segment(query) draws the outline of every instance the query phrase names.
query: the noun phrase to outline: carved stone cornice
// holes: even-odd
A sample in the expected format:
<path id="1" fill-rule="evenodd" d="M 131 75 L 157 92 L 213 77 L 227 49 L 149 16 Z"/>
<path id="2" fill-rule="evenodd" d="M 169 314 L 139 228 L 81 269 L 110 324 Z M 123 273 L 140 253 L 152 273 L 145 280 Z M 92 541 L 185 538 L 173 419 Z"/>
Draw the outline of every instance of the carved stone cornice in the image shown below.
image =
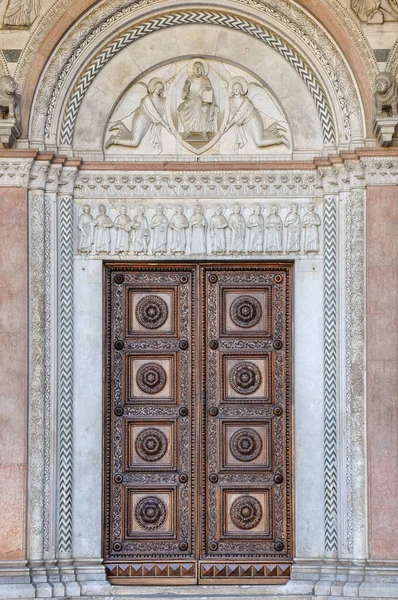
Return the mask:
<path id="1" fill-rule="evenodd" d="M 119 172 L 109 171 L 80 171 L 75 184 L 75 198 L 81 198 L 174 198 L 178 197 L 185 198 L 199 197 L 220 198 L 242 198 L 315 196 L 322 193 L 322 183 L 318 174 L 315 170 L 309 171 L 234 171 L 226 172 L 204 171 L 165 172 L 161 173 L 154 171 Z"/>

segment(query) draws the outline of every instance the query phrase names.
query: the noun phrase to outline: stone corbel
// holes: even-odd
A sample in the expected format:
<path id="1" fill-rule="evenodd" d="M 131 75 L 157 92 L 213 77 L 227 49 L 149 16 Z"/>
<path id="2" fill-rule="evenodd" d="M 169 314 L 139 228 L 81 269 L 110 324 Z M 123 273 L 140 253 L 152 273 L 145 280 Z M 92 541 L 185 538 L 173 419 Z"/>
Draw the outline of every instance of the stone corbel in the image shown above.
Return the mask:
<path id="1" fill-rule="evenodd" d="M 376 117 L 374 127 L 374 134 L 376 138 L 379 145 L 383 147 L 390 146 L 392 145 L 392 141 L 398 122 L 398 116 L 394 116 L 390 117 Z"/>

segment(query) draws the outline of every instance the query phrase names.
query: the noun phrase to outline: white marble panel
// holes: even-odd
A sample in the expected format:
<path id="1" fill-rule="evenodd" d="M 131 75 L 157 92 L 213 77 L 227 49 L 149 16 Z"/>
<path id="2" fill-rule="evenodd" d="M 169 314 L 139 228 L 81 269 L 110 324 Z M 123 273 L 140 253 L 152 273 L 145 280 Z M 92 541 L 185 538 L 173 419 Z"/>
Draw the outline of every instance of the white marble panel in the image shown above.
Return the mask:
<path id="1" fill-rule="evenodd" d="M 73 556 L 81 558 L 101 557 L 102 513 L 102 262 L 86 261 L 77 261 L 74 270 L 74 439 L 73 526 L 74 530 L 73 541 Z"/>
<path id="2" fill-rule="evenodd" d="M 322 260 L 309 261 L 297 260 L 295 266 L 295 302 L 294 317 L 295 324 L 293 349 L 295 378 L 294 401 L 294 460 L 295 464 L 296 556 L 300 558 L 321 558 L 324 552 L 324 519 L 323 412 L 323 277 Z"/>

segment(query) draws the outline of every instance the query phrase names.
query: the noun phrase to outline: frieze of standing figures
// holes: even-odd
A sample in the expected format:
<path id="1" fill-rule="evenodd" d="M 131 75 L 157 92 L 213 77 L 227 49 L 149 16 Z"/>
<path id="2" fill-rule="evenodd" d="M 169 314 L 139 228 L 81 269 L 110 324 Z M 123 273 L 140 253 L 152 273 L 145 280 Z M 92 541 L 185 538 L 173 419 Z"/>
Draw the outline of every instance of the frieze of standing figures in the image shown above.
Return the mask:
<path id="1" fill-rule="evenodd" d="M 160 258 L 168 256 L 230 256 L 268 254 L 317 255 L 321 252 L 321 202 L 301 199 L 296 202 L 285 203 L 267 202 L 241 203 L 237 202 L 221 203 L 196 202 L 192 203 L 160 203 L 130 204 L 119 202 L 101 203 L 95 206 L 88 203 L 77 206 L 76 220 L 77 224 L 77 252 L 80 256 L 101 258 L 110 255 L 124 257 L 128 255 L 144 258 L 150 255 Z"/>

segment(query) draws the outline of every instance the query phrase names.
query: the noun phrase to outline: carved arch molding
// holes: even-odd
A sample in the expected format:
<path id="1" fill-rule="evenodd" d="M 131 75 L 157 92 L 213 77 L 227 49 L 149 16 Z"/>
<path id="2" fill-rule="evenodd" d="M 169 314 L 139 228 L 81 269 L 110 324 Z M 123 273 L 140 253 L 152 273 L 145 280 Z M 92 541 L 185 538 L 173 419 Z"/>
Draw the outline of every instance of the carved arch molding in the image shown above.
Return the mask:
<path id="1" fill-rule="evenodd" d="M 204 9 L 190 8 L 188 1 L 186 9 L 153 14 L 156 2 L 144 3 L 140 2 L 128 5 L 118 1 L 113 10 L 104 2 L 101 21 L 98 14 L 99 7 L 93 10 L 65 35 L 63 41 L 53 53 L 43 72 L 30 113 L 29 137 L 31 144 L 53 150 L 58 148 L 71 151 L 78 112 L 90 87 L 105 66 L 127 47 L 156 32 L 168 30 L 175 27 L 199 25 L 230 30 L 259 40 L 281 56 L 300 77 L 311 97 L 317 113 L 325 146 L 347 148 L 351 145 L 360 144 L 364 136 L 364 119 L 362 105 L 351 71 L 340 50 L 330 36 L 318 25 L 314 19 L 292 4 L 284 3 L 259 3 L 240 0 L 232 5 L 228 2 L 228 7 L 222 4 Z"/>

